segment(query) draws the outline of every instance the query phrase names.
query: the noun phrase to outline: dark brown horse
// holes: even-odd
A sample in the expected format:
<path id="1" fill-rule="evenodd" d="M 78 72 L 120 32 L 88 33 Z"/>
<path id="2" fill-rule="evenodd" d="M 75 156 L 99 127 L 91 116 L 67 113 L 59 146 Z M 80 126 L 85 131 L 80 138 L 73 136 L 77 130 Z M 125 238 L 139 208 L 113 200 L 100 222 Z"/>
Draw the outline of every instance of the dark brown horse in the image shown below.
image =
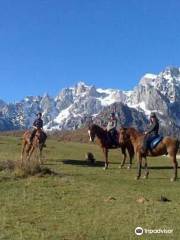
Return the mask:
<path id="1" fill-rule="evenodd" d="M 42 134 L 43 134 L 41 129 L 37 129 L 37 131 L 34 138 L 33 139 L 32 143 L 30 143 L 30 139 L 31 133 L 30 131 L 26 131 L 23 136 L 22 146 L 21 157 L 21 163 L 22 165 L 24 160 L 25 160 L 29 161 L 34 151 L 38 151 L 38 156 L 40 164 L 42 163 L 42 153 L 43 147 L 45 142 L 44 142 Z"/>
<path id="2" fill-rule="evenodd" d="M 138 171 L 136 179 L 139 179 L 141 175 L 142 159 L 143 157 L 145 160 L 145 178 L 147 178 L 149 174 L 146 158 L 148 156 L 154 157 L 168 154 L 172 162 L 174 169 L 174 175 L 172 179 L 171 177 L 171 181 L 175 181 L 177 179 L 177 175 L 178 163 L 176 159 L 176 157 L 178 150 L 179 146 L 179 142 L 177 139 L 167 136 L 162 139 L 162 140 L 154 149 L 150 150 L 149 149 L 147 153 L 142 152 L 142 145 L 145 135 L 145 134 L 138 132 L 136 129 L 132 128 L 121 128 L 120 131 L 120 142 L 123 143 L 130 139 L 131 142 L 134 147 L 134 151 L 135 151 L 138 163 Z"/>
<path id="3" fill-rule="evenodd" d="M 98 143 L 102 149 L 105 157 L 105 165 L 104 169 L 107 169 L 108 167 L 109 162 L 108 161 L 108 153 L 109 149 L 112 149 L 112 147 L 110 146 L 108 138 L 107 130 L 105 130 L 99 126 L 95 124 L 90 124 L 89 127 L 88 134 L 89 132 L 90 141 L 94 142 L 95 137 L 97 137 L 98 141 Z M 128 151 L 129 156 L 130 160 L 129 167 L 130 168 L 132 164 L 132 160 L 134 156 L 134 150 L 132 145 L 130 141 L 127 141 L 121 144 L 119 143 L 115 148 L 114 146 L 113 149 L 121 148 L 124 158 L 122 162 L 120 167 L 122 168 L 124 166 L 127 155 L 126 154 L 126 148 Z"/>

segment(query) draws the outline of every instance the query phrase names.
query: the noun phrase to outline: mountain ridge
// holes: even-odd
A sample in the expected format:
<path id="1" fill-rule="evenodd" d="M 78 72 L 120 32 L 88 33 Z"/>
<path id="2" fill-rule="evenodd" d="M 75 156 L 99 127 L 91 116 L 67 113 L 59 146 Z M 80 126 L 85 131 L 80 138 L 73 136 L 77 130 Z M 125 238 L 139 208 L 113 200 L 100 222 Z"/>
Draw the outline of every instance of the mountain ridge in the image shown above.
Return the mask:
<path id="1" fill-rule="evenodd" d="M 124 124 L 132 125 L 137 128 L 143 129 L 146 125 L 151 111 L 156 112 L 160 120 L 162 127 L 168 127 L 173 130 L 168 134 L 176 135 L 179 134 L 180 126 L 180 68 L 172 67 L 168 67 L 158 74 L 146 73 L 140 80 L 138 85 L 133 90 L 125 91 L 118 89 L 107 89 L 97 88 L 93 85 L 88 85 L 81 81 L 73 87 L 63 88 L 56 97 L 52 97 L 48 94 L 44 94 L 43 96 L 28 96 L 16 103 L 6 103 L 2 100 L 0 100 L 0 131 L 5 130 L 26 129 L 31 127 L 36 113 L 40 111 L 43 113 L 43 118 L 45 126 L 45 130 L 49 131 L 58 130 L 71 130 L 83 127 L 89 117 L 93 117 L 96 121 L 101 116 L 106 116 L 105 112 L 114 111 L 115 105 L 118 110 L 116 109 L 120 115 L 119 121 Z"/>

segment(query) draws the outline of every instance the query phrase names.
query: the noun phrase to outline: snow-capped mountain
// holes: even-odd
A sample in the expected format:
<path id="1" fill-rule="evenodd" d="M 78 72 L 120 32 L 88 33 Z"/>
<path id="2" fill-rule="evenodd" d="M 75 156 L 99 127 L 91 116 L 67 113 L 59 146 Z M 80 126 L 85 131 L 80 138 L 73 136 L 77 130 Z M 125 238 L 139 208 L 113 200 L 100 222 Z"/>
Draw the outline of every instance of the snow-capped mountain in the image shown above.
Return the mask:
<path id="1" fill-rule="evenodd" d="M 110 89 L 106 90 L 98 89 L 94 86 L 87 86 L 84 82 L 79 82 L 75 87 L 63 89 L 60 93 L 55 99 L 56 111 L 58 113 L 52 121 L 47 122 L 45 129 L 74 129 L 83 125 L 87 118 L 87 117 L 95 115 L 101 112 L 104 107 L 112 104 L 116 102 L 120 102 L 126 100 L 126 95 L 122 91 Z"/>
<path id="2" fill-rule="evenodd" d="M 83 126 L 89 117 L 93 116 L 95 120 L 100 119 L 103 121 L 107 116 L 107 112 L 116 110 L 119 114 L 121 124 L 132 125 L 139 128 L 144 128 L 147 123 L 147 120 L 151 111 L 156 112 L 161 121 L 161 125 L 173 130 L 169 133 L 173 134 L 179 132 L 180 128 L 180 68 L 169 67 L 157 75 L 153 74 L 145 74 L 140 80 L 139 84 L 132 91 L 123 91 L 116 89 L 105 89 L 97 88 L 94 86 L 87 86 L 84 82 L 80 82 L 73 87 L 62 89 L 56 97 L 50 97 L 47 93 L 43 96 L 31 96 L 27 97 L 21 101 L 14 104 L 8 104 L 1 100 L 0 101 L 0 130 L 23 129 L 30 128 L 37 112 L 41 111 L 43 114 L 43 118 L 46 130 L 50 130 L 75 129 Z"/>

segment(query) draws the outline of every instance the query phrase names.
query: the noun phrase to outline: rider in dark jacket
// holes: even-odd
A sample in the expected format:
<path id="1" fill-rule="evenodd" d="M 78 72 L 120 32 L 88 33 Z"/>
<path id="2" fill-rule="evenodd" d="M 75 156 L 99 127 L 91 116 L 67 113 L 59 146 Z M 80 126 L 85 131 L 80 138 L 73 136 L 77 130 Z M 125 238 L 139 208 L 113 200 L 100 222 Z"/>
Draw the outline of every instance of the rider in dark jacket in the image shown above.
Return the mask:
<path id="1" fill-rule="evenodd" d="M 34 122 L 33 125 L 34 130 L 33 131 L 30 138 L 30 143 L 32 143 L 33 139 L 35 136 L 38 129 L 43 129 L 43 126 L 42 113 L 39 112 L 37 115 L 37 117 Z M 47 137 L 47 136 L 43 131 L 44 143 L 45 141 Z"/>
<path id="2" fill-rule="evenodd" d="M 150 125 L 145 133 L 146 134 L 144 138 L 143 145 L 142 149 L 143 153 L 146 153 L 148 149 L 148 145 L 150 141 L 151 141 L 157 137 L 158 137 L 159 127 L 159 122 L 155 113 L 151 113 L 150 118 Z"/>

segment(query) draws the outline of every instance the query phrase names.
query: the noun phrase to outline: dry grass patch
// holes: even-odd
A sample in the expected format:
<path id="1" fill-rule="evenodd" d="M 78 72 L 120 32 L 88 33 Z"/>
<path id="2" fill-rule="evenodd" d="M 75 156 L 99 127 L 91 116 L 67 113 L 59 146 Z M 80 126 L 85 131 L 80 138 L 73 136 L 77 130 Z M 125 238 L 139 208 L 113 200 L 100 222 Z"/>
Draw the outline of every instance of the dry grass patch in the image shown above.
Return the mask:
<path id="1" fill-rule="evenodd" d="M 20 161 L 16 161 L 9 160 L 5 161 L 0 162 L 0 171 L 10 171 L 15 177 L 20 178 L 26 178 L 30 176 L 37 176 L 42 177 L 46 175 L 57 175 L 57 173 L 56 173 L 49 168 L 41 166 L 40 163 L 34 160 L 28 162 L 24 162 L 23 165 Z"/>

